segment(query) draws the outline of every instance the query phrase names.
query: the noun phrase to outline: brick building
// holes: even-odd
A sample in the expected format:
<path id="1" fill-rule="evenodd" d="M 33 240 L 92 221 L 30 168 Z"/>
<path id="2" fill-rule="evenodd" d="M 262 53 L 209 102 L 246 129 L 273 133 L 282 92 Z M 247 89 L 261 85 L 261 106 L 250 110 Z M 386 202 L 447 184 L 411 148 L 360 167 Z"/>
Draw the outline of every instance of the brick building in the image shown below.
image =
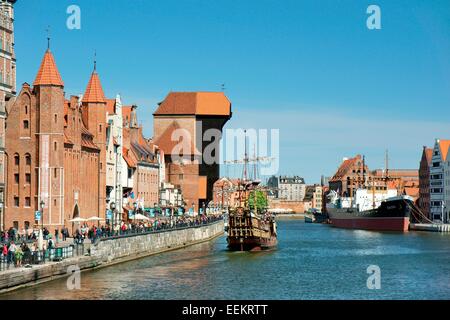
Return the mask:
<path id="1" fill-rule="evenodd" d="M 240 200 L 240 194 L 239 189 L 241 188 L 239 179 L 231 179 L 223 177 L 215 182 L 213 188 L 213 200 L 214 206 L 222 208 L 233 208 L 237 207 L 241 205 Z"/>
<path id="2" fill-rule="evenodd" d="M 145 139 L 142 132 L 143 128 L 138 125 L 137 114 L 137 106 L 124 107 L 123 117 L 124 121 L 124 138 L 123 142 L 124 158 L 127 166 L 128 176 L 133 181 L 128 187 L 128 194 L 125 189 L 126 198 L 124 200 L 124 209 L 129 212 L 137 207 L 142 210 L 154 207 L 158 205 L 160 201 L 159 189 L 161 185 L 160 176 L 160 157 L 159 148 L 150 140 Z M 133 193 L 133 197 L 128 196 Z"/>
<path id="3" fill-rule="evenodd" d="M 35 212 L 40 210 L 40 203 L 44 202 L 43 217 L 43 224 L 51 229 L 63 226 L 73 217 L 86 217 L 99 214 L 98 190 L 99 186 L 99 148 L 94 142 L 94 136 L 86 127 L 83 115 L 83 106 L 78 97 L 73 97 L 67 102 L 64 96 L 64 83 L 59 73 L 52 53 L 47 49 L 32 87 L 25 83 L 16 99 L 11 100 L 7 106 L 6 150 L 7 166 L 7 184 L 5 224 L 20 229 L 35 225 Z"/>
<path id="4" fill-rule="evenodd" d="M 353 158 L 344 158 L 342 163 L 334 175 L 329 181 L 329 186 L 331 190 L 337 191 L 340 195 L 345 196 L 349 196 L 354 194 L 355 190 L 359 187 L 363 185 L 365 178 L 369 172 L 367 165 L 365 164 L 361 155 L 358 155 Z"/>
<path id="5" fill-rule="evenodd" d="M 388 186 L 397 189 L 398 194 L 406 194 L 417 198 L 419 190 L 419 172 L 415 169 L 378 169 L 371 171 L 365 163 L 364 159 L 360 154 L 351 159 L 345 158 L 333 177 L 329 181 L 329 186 L 330 190 L 338 191 L 340 195 L 345 197 L 354 196 L 357 189 L 365 187 L 369 188 L 373 188 L 377 191 L 387 190 Z"/>
<path id="6" fill-rule="evenodd" d="M 6 104 L 16 93 L 16 62 L 14 48 L 14 8 L 15 0 L 4 0 L 0 2 L 0 89 L 0 230 L 4 230 L 5 227 L 4 214 L 5 190 L 6 174 L 5 170 L 6 166 L 5 151 L 5 134 L 6 112 Z"/>
<path id="7" fill-rule="evenodd" d="M 213 155 L 215 159 L 214 163 L 207 163 L 202 156 L 210 141 L 204 141 L 203 136 L 208 129 L 214 129 L 221 134 L 223 127 L 232 116 L 230 100 L 222 93 L 214 92 L 171 92 L 159 106 L 154 114 L 154 141 L 161 149 L 165 156 L 164 162 L 166 170 L 165 175 L 167 182 L 181 187 L 184 199 L 188 207 L 194 206 L 194 210 L 206 208 L 209 202 L 213 200 L 213 185 L 219 178 L 219 161 L 220 157 L 218 148 L 221 137 L 213 137 L 213 145 L 217 147 Z M 186 136 L 185 140 L 180 134 Z"/>

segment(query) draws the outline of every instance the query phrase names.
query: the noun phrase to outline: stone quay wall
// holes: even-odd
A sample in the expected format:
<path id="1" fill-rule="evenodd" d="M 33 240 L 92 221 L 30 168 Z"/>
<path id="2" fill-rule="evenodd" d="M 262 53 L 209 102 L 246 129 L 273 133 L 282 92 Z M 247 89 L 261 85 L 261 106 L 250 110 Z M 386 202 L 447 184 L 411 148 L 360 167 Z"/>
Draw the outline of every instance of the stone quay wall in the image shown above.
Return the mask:
<path id="1" fill-rule="evenodd" d="M 108 239 L 103 239 L 94 245 L 90 245 L 90 255 L 74 257 L 57 262 L 52 262 L 41 265 L 33 265 L 32 268 L 13 268 L 0 272 L 0 293 L 2 293 L 68 276 L 71 274 L 68 270 L 75 265 L 80 271 L 84 271 L 108 266 L 164 252 L 183 248 L 192 245 L 212 240 L 224 234 L 224 223 L 223 220 L 204 226 L 139 235 L 133 235 Z"/>

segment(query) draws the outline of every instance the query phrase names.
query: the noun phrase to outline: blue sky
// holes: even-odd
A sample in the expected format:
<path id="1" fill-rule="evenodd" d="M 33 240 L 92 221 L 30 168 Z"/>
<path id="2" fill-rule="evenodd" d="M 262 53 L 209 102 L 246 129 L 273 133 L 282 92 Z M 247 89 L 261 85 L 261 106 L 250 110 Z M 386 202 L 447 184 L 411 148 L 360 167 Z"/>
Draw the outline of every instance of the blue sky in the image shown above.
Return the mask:
<path id="1" fill-rule="evenodd" d="M 17 83 L 33 82 L 46 46 L 46 27 L 51 26 L 52 50 L 65 83 L 67 95 L 83 93 L 93 67 L 94 50 L 98 51 L 98 69 L 105 92 L 110 98 L 120 93 L 127 104 L 139 104 L 139 117 L 148 136 L 152 136 L 152 113 L 169 91 L 220 91 L 222 82 L 226 84 L 226 93 L 232 102 L 234 115 L 226 128 L 255 128 L 280 129 L 280 174 L 297 174 L 305 177 L 308 183 L 319 182 L 321 174 L 332 175 L 342 159 L 358 153 L 365 154 L 370 168 L 383 167 L 384 149 L 389 149 L 391 167 L 417 168 L 423 145 L 432 145 L 435 138 L 450 138 L 450 2 L 446 0 L 423 1 L 303 0 L 284 1 L 252 0 L 167 0 L 163 1 L 75 0 L 20 0 L 16 5 L 16 31 Z M 379 4 L 382 14 L 382 30 L 366 29 L 366 9 L 371 4 Z M 81 7 L 81 30 L 68 30 L 66 8 L 73 3 Z"/>

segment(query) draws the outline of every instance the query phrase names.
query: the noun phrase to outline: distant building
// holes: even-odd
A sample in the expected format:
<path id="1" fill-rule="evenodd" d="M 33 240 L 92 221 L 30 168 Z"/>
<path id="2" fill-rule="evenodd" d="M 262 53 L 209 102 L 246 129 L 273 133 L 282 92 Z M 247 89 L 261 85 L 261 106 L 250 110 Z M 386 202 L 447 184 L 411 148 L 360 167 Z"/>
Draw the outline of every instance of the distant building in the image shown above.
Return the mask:
<path id="1" fill-rule="evenodd" d="M 323 189 L 324 187 L 317 185 L 315 186 L 314 187 L 314 191 L 313 195 L 312 208 L 313 208 L 319 211 L 322 211 L 323 205 Z"/>
<path id="2" fill-rule="evenodd" d="M 332 177 L 328 177 L 323 175 L 321 177 L 321 186 L 326 187 L 330 186 L 329 185 L 329 182 L 331 178 Z"/>
<path id="3" fill-rule="evenodd" d="M 218 180 L 214 183 L 213 192 L 213 202 L 216 207 L 225 208 L 231 208 L 236 207 L 240 205 L 239 192 L 239 179 L 230 179 L 225 177 Z"/>
<path id="4" fill-rule="evenodd" d="M 279 189 L 278 191 L 279 185 L 279 177 L 275 176 L 271 176 L 268 180 L 267 182 L 268 192 L 268 196 L 272 198 L 279 198 Z"/>
<path id="5" fill-rule="evenodd" d="M 419 174 L 419 196 L 418 205 L 421 211 L 430 219 L 430 167 L 432 163 L 433 149 L 428 147 L 424 146 L 420 163 Z"/>
<path id="6" fill-rule="evenodd" d="M 354 196 L 356 189 L 362 186 L 365 182 L 366 178 L 369 173 L 369 169 L 365 164 L 361 155 L 358 155 L 353 158 L 344 158 L 343 161 L 333 177 L 329 180 L 329 184 L 330 190 L 333 190 L 337 192 L 342 196 L 348 197 L 349 196 Z"/>
<path id="7" fill-rule="evenodd" d="M 450 144 L 450 140 L 441 140 L 437 139 L 434 146 L 433 151 L 430 169 L 430 215 L 433 220 L 437 220 L 444 221 L 444 215 L 445 211 L 446 201 L 444 190 L 445 174 L 445 163 L 447 160 L 448 151 Z M 448 203 L 446 207 L 450 207 Z"/>
<path id="8" fill-rule="evenodd" d="M 305 194 L 302 201 L 303 201 L 304 207 L 304 212 L 306 212 L 313 208 L 314 204 L 314 196 L 316 188 L 316 186 L 305 186 Z"/>
<path id="9" fill-rule="evenodd" d="M 285 200 L 292 201 L 303 201 L 305 196 L 306 187 L 304 179 L 302 177 L 296 176 L 291 177 L 285 176 L 280 176 L 278 183 L 278 197 Z"/>
<path id="10" fill-rule="evenodd" d="M 377 169 L 371 172 L 360 155 L 353 158 L 345 158 L 335 174 L 329 182 L 329 189 L 338 192 L 341 196 L 350 197 L 354 197 L 357 189 L 363 187 L 372 188 L 376 191 L 386 191 L 388 186 L 387 179 L 391 188 L 396 188 L 398 194 L 406 194 L 418 199 L 419 187 L 419 174 L 417 169 Z"/>

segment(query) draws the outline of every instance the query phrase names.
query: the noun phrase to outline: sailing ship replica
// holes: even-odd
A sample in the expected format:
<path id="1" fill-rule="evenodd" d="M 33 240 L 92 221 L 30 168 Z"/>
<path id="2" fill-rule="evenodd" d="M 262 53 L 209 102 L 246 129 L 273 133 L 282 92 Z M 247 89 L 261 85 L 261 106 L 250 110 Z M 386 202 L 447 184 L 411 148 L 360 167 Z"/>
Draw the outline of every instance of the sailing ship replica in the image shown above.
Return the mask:
<path id="1" fill-rule="evenodd" d="M 258 251 L 271 249 L 277 246 L 277 227 L 274 215 L 269 212 L 267 207 L 262 207 L 258 209 L 258 196 L 264 196 L 267 203 L 267 196 L 262 187 L 259 187 L 260 181 L 256 179 L 257 173 L 257 163 L 260 161 L 270 160 L 268 158 L 256 157 L 253 159 L 249 159 L 247 153 L 247 143 L 245 143 L 245 156 L 243 161 L 232 161 L 228 163 L 244 163 L 244 168 L 243 179 L 239 181 L 238 185 L 239 199 L 239 205 L 235 208 L 228 209 L 227 239 L 228 245 L 228 249 L 232 251 Z M 255 163 L 254 172 L 254 180 L 247 180 L 247 166 L 250 161 Z M 250 204 L 253 200 L 253 205 Z"/>
<path id="2" fill-rule="evenodd" d="M 276 222 L 274 216 L 265 209 L 261 212 L 258 212 L 257 197 L 257 187 L 260 182 L 253 181 L 251 182 L 244 182 L 240 185 L 242 193 L 246 199 L 244 199 L 245 205 L 230 210 L 228 217 L 228 233 L 227 240 L 229 250 L 236 251 L 260 251 L 274 248 L 277 244 L 277 231 Z M 249 204 L 249 196 L 253 194 L 255 196 L 253 210 Z"/>

